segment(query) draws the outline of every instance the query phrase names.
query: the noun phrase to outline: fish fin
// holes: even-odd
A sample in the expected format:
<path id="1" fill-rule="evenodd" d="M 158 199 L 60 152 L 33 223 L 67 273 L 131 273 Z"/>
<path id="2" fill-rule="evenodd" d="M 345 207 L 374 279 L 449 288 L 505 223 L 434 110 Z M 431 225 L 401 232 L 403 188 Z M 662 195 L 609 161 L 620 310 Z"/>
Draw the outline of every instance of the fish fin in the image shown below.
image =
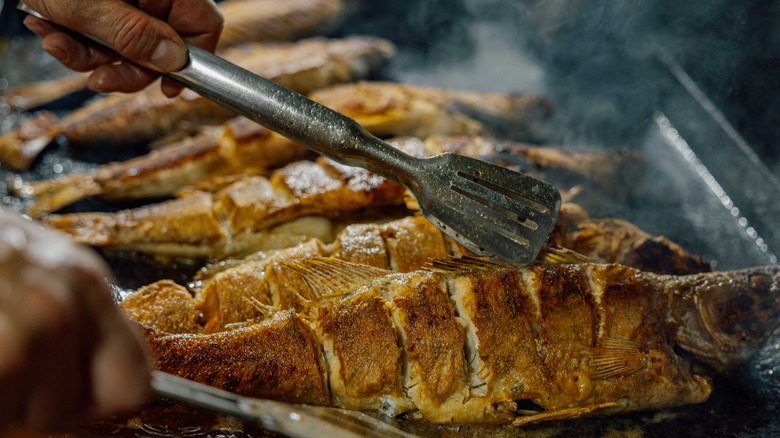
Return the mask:
<path id="1" fill-rule="evenodd" d="M 582 254 L 569 249 L 558 247 L 543 247 L 534 263 L 555 264 L 567 264 L 592 263 L 593 260 Z"/>
<path id="2" fill-rule="evenodd" d="M 486 271 L 504 268 L 511 268 L 511 265 L 501 263 L 490 257 L 482 257 L 465 255 L 444 259 L 436 258 L 432 258 L 423 265 L 422 269 L 434 272 L 446 273 L 470 271 Z"/>
<path id="3" fill-rule="evenodd" d="M 347 294 L 377 279 L 389 275 L 391 271 L 366 265 L 348 262 L 330 257 L 314 257 L 300 260 L 286 260 L 279 263 L 301 275 L 303 280 L 310 286 L 311 290 L 319 298 L 326 298 Z"/>
<path id="4" fill-rule="evenodd" d="M 620 406 L 617 402 L 607 402 L 603 403 L 579 407 L 569 408 L 544 412 L 532 415 L 516 417 L 512 423 L 515 426 L 521 426 L 546 421 L 550 421 L 568 419 L 582 417 L 603 409 L 611 408 Z"/>
<path id="5" fill-rule="evenodd" d="M 592 378 L 595 379 L 603 380 L 615 377 L 621 377 L 629 375 L 641 369 L 645 366 L 645 356 L 640 350 L 636 342 L 629 339 L 612 337 L 614 338 L 606 338 L 601 345 L 597 346 L 592 357 L 592 362 L 595 368 Z"/>

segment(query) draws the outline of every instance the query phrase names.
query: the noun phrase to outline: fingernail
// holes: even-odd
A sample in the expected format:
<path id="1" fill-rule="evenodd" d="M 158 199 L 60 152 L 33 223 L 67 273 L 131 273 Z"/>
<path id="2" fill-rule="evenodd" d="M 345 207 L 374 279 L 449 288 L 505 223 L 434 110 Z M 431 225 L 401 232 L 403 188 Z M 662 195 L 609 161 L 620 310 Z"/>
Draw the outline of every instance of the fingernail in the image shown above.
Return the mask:
<path id="1" fill-rule="evenodd" d="M 46 52 L 61 62 L 65 62 L 67 59 L 67 53 L 58 46 L 48 45 L 44 43 L 43 48 Z"/>
<path id="2" fill-rule="evenodd" d="M 171 40 L 165 39 L 158 44 L 152 55 L 151 61 L 152 65 L 161 70 L 167 72 L 171 72 L 179 70 L 184 67 L 187 60 L 186 51 Z"/>

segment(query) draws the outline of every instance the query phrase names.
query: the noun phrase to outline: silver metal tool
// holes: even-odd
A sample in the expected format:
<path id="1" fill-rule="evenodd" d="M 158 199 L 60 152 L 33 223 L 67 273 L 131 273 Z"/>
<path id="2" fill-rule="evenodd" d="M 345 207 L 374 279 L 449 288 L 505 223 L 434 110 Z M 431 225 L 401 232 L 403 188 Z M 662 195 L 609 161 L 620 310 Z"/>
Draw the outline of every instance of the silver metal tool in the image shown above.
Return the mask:
<path id="1" fill-rule="evenodd" d="M 443 231 L 478 255 L 495 256 L 503 261 L 518 265 L 526 265 L 535 260 L 556 221 L 561 202 L 560 194 L 551 184 L 484 161 L 448 153 L 428 158 L 416 158 L 402 152 L 370 134 L 355 121 L 284 87 L 241 68 L 211 53 L 189 45 L 189 63 L 179 71 L 162 75 L 195 91 L 203 96 L 341 163 L 365 168 L 404 185 L 416 198 L 423 215 Z M 21 3 L 20 9 L 45 19 Z"/>
<path id="2" fill-rule="evenodd" d="M 392 438 L 413 438 L 417 437 L 380 420 L 362 412 L 315 406 L 294 404 L 244 397 L 225 391 L 159 371 L 153 371 L 152 386 L 157 394 L 169 398 L 237 417 L 244 420 L 256 421 L 266 429 L 284 434 L 293 438 L 310 438 L 315 436 L 353 438 L 379 437 Z"/>

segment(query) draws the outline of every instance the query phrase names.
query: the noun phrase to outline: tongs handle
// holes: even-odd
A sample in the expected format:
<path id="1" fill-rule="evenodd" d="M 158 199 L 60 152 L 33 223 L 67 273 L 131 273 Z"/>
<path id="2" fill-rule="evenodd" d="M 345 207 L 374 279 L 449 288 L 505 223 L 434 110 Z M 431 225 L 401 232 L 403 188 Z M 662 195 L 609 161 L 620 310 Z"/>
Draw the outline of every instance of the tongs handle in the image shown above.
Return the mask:
<path id="1" fill-rule="evenodd" d="M 296 92 L 255 74 L 197 47 L 189 45 L 189 62 L 182 70 L 163 75 L 199 93 L 204 96 L 303 145 L 316 152 L 342 163 L 366 168 L 392 180 L 399 181 L 398 169 L 406 169 L 399 174 L 410 174 L 414 168 L 414 158 L 385 143 L 369 133 L 357 122 Z"/>
<path id="2" fill-rule="evenodd" d="M 205 97 L 304 145 L 310 149 L 344 164 L 366 168 L 385 177 L 407 185 L 413 182 L 409 176 L 417 170 L 417 159 L 391 146 L 369 133 L 356 121 L 326 107 L 296 92 L 244 69 L 216 55 L 187 43 L 189 55 L 187 64 L 181 70 L 170 73 L 161 73 L 164 77 L 193 90 Z M 20 1 L 18 8 L 41 19 L 48 19 Z M 113 50 L 107 43 L 88 35 L 82 35 L 96 43 Z"/>

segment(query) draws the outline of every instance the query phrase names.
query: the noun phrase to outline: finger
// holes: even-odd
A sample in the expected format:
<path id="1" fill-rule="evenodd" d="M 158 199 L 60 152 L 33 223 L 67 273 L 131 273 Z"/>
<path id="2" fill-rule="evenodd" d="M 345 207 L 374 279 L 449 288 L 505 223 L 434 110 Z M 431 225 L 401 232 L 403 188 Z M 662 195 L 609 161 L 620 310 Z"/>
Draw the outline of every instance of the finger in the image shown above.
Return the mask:
<path id="1" fill-rule="evenodd" d="M 167 97 L 171 98 L 175 97 L 180 94 L 184 87 L 173 82 L 167 79 L 163 79 L 161 83 L 161 87 L 162 91 Z"/>
<path id="2" fill-rule="evenodd" d="M 0 431 L 6 425 L 13 421 L 18 421 L 22 413 L 22 406 L 26 406 L 27 394 L 25 384 L 28 380 L 24 374 L 27 370 L 24 360 L 25 349 L 23 339 L 17 335 L 15 325 L 12 318 L 4 312 L 0 312 L 0 350 L 2 354 L 0 358 L 0 403 Z"/>
<path id="3" fill-rule="evenodd" d="M 28 15 L 23 22 L 26 27 L 33 32 L 42 37 L 44 37 L 50 33 L 55 32 L 61 32 L 62 28 L 53 23 L 46 20 L 42 20 L 32 15 Z"/>
<path id="4" fill-rule="evenodd" d="M 167 22 L 188 42 L 209 51 L 215 50 L 224 25 L 224 18 L 216 3 L 210 0 L 172 0 Z M 140 0 L 139 5 L 145 3 L 154 3 L 154 0 Z"/>
<path id="5" fill-rule="evenodd" d="M 104 65 L 97 68 L 90 76 L 88 80 L 88 87 L 95 91 L 102 92 L 115 91 L 129 93 L 139 91 L 150 84 L 159 77 L 158 74 L 143 68 L 131 62 L 123 61 L 117 64 Z"/>
<path id="6" fill-rule="evenodd" d="M 45 36 L 42 41 L 43 49 L 53 56 L 63 64 L 72 69 L 79 72 L 83 72 L 92 70 L 99 66 L 116 61 L 120 57 L 115 53 L 92 43 L 88 43 L 64 32 L 54 32 Z"/>
<path id="7" fill-rule="evenodd" d="M 68 296 L 71 292 L 66 290 L 66 284 L 51 277 L 47 279 L 40 279 L 38 284 L 26 288 L 25 293 L 34 297 L 37 293 L 39 303 L 33 303 L 31 307 L 37 305 L 42 309 L 31 312 L 40 312 L 47 319 L 59 313 L 65 316 L 54 317 L 53 326 L 47 326 L 36 341 L 29 360 L 33 365 L 33 373 L 29 379 L 30 387 L 25 418 L 28 426 L 41 430 L 51 430 L 67 421 L 80 418 L 87 409 L 89 400 L 88 359 L 89 331 L 85 326 L 90 326 L 88 317 L 77 317 L 73 302 L 65 312 L 45 308 L 64 304 L 49 301 L 50 296 Z"/>
<path id="8" fill-rule="evenodd" d="M 174 29 L 163 21 L 153 17 L 129 4 L 119 0 L 28 0 L 31 7 L 38 10 L 48 18 L 78 32 L 93 36 L 106 43 L 123 56 L 147 68 L 159 71 L 175 71 L 184 66 L 187 56 L 184 42 Z"/>
<path id="9" fill-rule="evenodd" d="M 146 352 L 146 347 L 139 334 L 135 333 L 126 321 L 120 322 L 118 318 L 113 324 L 107 324 L 103 332 L 104 337 L 94 353 L 91 365 L 92 396 L 93 404 L 91 411 L 91 415 L 102 416 L 119 413 L 131 409 L 148 400 L 151 394 L 151 365 Z"/>

